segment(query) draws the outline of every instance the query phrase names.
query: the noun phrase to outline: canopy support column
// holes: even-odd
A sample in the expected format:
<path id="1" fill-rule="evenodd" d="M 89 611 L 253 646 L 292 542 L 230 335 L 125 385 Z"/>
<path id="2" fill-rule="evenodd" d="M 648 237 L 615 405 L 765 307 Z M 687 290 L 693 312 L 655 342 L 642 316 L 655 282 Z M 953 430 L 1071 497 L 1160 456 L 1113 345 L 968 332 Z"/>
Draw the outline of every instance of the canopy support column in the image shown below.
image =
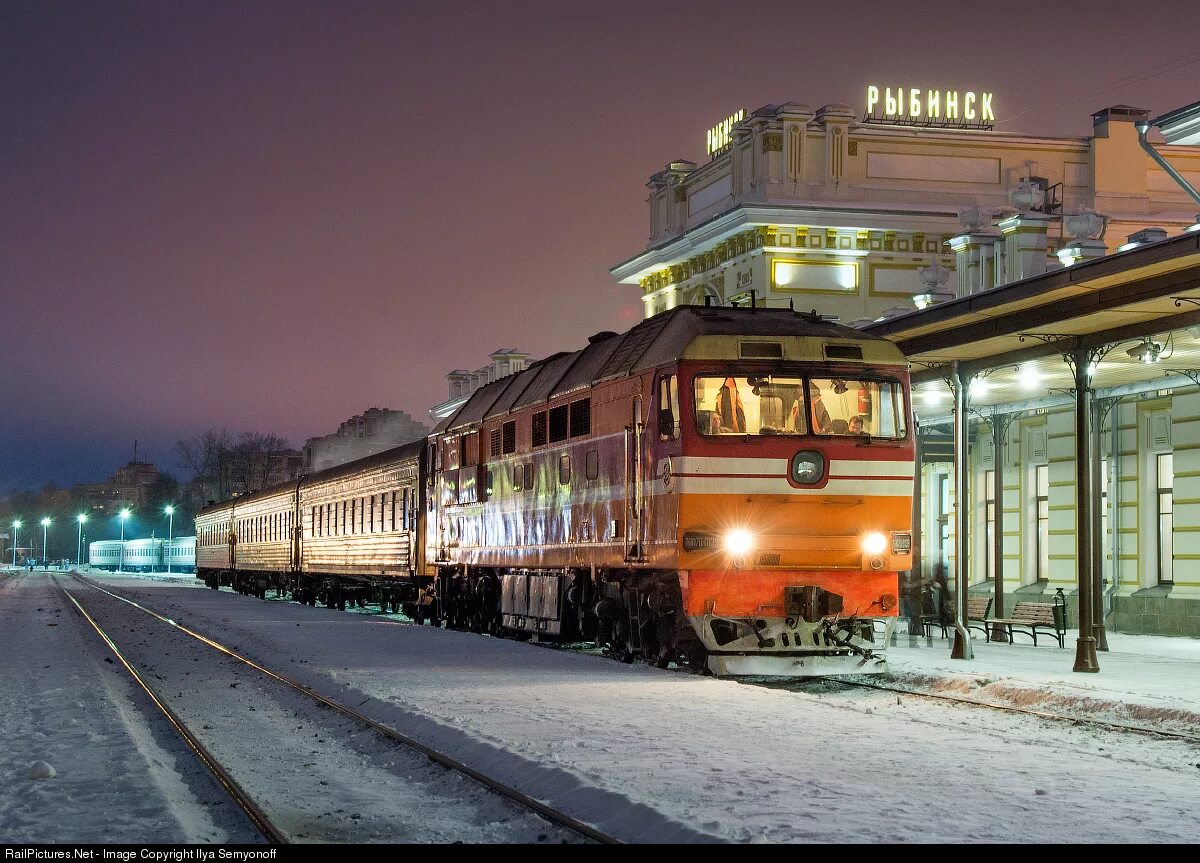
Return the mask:
<path id="1" fill-rule="evenodd" d="M 974 659 L 970 636 L 965 624 L 967 617 L 968 568 L 969 564 L 968 549 L 969 472 L 967 438 L 967 386 L 971 377 L 962 373 L 959 362 L 954 361 L 951 371 L 955 398 L 954 431 L 955 513 L 955 609 L 954 640 L 951 655 L 953 659 Z"/>
<path id="2" fill-rule="evenodd" d="M 1076 348 L 1067 358 L 1074 373 L 1075 390 L 1076 498 L 1076 550 L 1078 601 L 1078 628 L 1077 651 L 1073 671 L 1094 673 L 1099 671 L 1093 618 L 1095 610 L 1094 591 L 1092 520 L 1092 424 L 1091 391 L 1089 386 L 1088 373 L 1094 353 L 1086 348 Z"/>

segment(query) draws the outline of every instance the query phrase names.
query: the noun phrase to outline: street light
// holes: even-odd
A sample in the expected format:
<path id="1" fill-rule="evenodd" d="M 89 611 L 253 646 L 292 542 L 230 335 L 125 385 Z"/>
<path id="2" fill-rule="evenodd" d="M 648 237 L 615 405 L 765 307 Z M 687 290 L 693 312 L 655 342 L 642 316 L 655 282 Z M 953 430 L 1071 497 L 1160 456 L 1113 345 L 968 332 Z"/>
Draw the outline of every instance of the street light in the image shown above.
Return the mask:
<path id="1" fill-rule="evenodd" d="M 77 553 L 76 568 L 78 569 L 81 565 L 82 526 L 88 519 L 87 514 L 78 514 L 76 518 L 78 525 L 77 548 Z"/>
<path id="2" fill-rule="evenodd" d="M 121 546 L 118 572 L 123 572 L 123 566 L 125 547 L 124 533 L 125 523 L 130 515 L 130 510 L 127 508 L 120 510 L 119 515 L 121 526 Z"/>
<path id="3" fill-rule="evenodd" d="M 12 525 L 14 530 L 13 541 L 13 562 L 12 564 L 15 569 L 16 566 L 17 537 L 17 533 L 23 524 L 20 520 L 13 520 Z"/>
<path id="4" fill-rule="evenodd" d="M 173 514 L 175 510 L 174 505 L 167 505 L 164 509 L 164 513 L 168 515 L 169 519 L 169 537 L 167 549 L 167 574 L 171 573 L 171 562 L 173 534 Z"/>
<path id="5" fill-rule="evenodd" d="M 50 517 L 44 517 L 40 522 L 43 527 L 43 568 L 48 569 L 48 555 L 47 546 L 48 526 L 52 523 Z"/>

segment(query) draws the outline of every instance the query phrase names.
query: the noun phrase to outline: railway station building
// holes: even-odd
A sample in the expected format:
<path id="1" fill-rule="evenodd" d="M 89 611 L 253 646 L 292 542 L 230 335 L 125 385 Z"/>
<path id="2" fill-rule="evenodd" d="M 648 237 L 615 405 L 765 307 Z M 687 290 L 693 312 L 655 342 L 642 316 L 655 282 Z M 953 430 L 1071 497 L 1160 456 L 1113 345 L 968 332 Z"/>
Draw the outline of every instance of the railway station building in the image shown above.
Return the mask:
<path id="1" fill-rule="evenodd" d="M 650 178 L 648 247 L 610 270 L 619 281 L 639 290 L 647 317 L 684 303 L 750 303 L 810 309 L 895 342 L 910 359 L 919 438 L 914 535 L 923 578 L 942 568 L 959 586 L 960 608 L 969 594 L 994 596 L 998 611 L 1024 598 L 1048 600 L 1062 589 L 1072 627 L 1090 623 L 1095 644 L 1080 646 L 1075 669 L 1091 670 L 1106 627 L 1125 632 L 1200 637 L 1200 201 L 1200 103 L 1153 119 L 1148 111 L 1119 104 L 1092 115 L 1092 135 L 1072 139 L 996 133 L 981 111 L 981 94 L 949 91 L 922 92 L 870 87 L 862 111 L 845 106 L 772 105 L 736 113 L 707 133 L 708 162 L 674 161 Z M 975 117 L 964 117 L 965 96 L 972 95 Z M 956 507 L 959 488 L 966 486 L 966 506 Z"/>

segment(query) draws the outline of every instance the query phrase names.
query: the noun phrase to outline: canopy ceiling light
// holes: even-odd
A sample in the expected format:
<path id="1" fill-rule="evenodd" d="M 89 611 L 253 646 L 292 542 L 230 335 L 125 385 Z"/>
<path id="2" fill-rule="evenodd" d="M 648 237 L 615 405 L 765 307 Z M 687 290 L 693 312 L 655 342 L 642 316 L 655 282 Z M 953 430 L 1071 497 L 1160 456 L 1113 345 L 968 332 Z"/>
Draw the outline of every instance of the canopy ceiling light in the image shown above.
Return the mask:
<path id="1" fill-rule="evenodd" d="M 1147 339 L 1147 340 L 1127 350 L 1127 354 L 1132 358 L 1146 364 L 1151 364 L 1159 362 L 1163 347 L 1156 343 Z"/>

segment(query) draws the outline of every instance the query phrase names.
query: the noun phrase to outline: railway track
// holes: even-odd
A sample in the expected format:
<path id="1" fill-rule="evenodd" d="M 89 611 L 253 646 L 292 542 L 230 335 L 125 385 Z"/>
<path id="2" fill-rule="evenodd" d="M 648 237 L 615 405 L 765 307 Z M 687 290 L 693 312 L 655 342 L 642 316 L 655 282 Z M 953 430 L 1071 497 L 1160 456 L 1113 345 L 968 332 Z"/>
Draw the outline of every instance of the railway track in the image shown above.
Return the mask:
<path id="1" fill-rule="evenodd" d="M 887 685 L 880 683 L 833 677 L 813 678 L 837 686 L 869 689 L 925 699 L 988 709 L 1013 714 L 1025 715 L 1080 726 L 1087 726 L 1122 732 L 1139 734 L 1172 740 L 1200 744 L 1200 734 L 1159 729 L 1143 725 L 1060 714 L 1049 711 L 1003 704 L 995 702 L 945 694 L 923 692 L 904 687 Z M 754 684 L 777 688 L 786 688 L 788 684 L 775 684 L 764 682 Z"/>
<path id="2" fill-rule="evenodd" d="M 389 741 L 400 744 L 442 766 L 465 776 L 492 792 L 552 823 L 588 840 L 604 844 L 624 844 L 620 840 L 597 829 L 467 765 L 404 734 L 376 721 L 356 710 L 315 691 L 287 675 L 267 667 L 141 603 L 75 573 L 70 574 L 75 581 L 128 605 L 218 652 L 253 669 L 262 675 L 370 729 Z M 75 599 L 60 585 L 62 591 L 97 630 L 116 654 L 117 648 Z M 153 694 L 143 679 L 139 683 L 163 709 L 167 709 Z M 137 677 L 133 667 L 121 659 L 129 671 Z M 252 817 L 257 827 L 259 822 Z"/>
<path id="3" fill-rule="evenodd" d="M 235 803 L 247 816 L 268 843 L 275 845 L 289 844 L 289 839 L 270 819 L 261 808 L 221 764 L 218 760 L 198 738 L 192 730 L 159 695 L 142 674 L 127 658 L 112 638 L 87 610 L 59 583 L 58 578 L 52 575 L 53 583 L 98 635 L 136 683 L 186 743 L 200 762 L 214 777 Z"/>
<path id="4" fill-rule="evenodd" d="M 811 679 L 835 685 L 877 690 L 926 699 L 991 709 L 998 711 L 1035 717 L 1069 724 L 1102 728 L 1117 731 L 1200 744 L 1200 735 L 1154 728 L 1150 726 L 1060 714 L 1049 711 L 1003 704 L 989 701 L 945 694 L 924 692 L 908 688 L 839 677 L 819 677 Z M 792 684 L 780 682 L 742 680 L 742 682 L 774 688 L 786 687 Z M 580 650 L 571 646 L 559 646 L 549 643 L 543 646 L 585 653 L 596 653 L 592 650 Z M 683 673 L 695 674 L 690 668 L 679 666 L 673 670 Z"/>

